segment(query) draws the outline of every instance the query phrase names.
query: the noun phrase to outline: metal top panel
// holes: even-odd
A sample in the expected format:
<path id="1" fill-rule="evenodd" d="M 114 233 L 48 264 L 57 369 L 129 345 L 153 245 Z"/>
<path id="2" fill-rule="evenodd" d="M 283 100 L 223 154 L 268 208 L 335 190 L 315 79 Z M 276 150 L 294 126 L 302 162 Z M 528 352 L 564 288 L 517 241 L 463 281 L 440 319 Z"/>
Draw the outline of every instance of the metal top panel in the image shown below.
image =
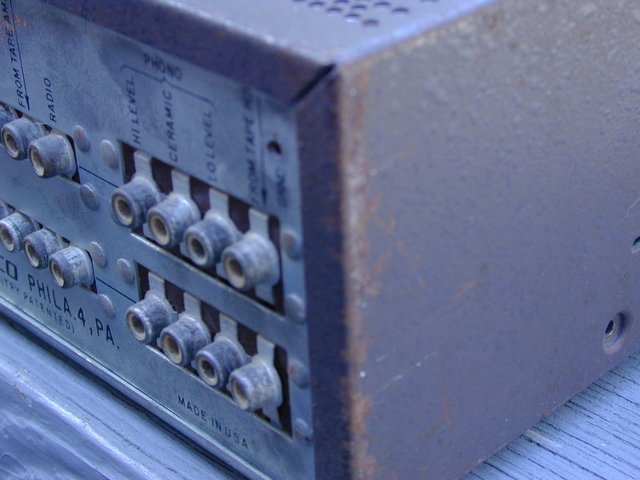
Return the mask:
<path id="1" fill-rule="evenodd" d="M 117 0 L 106 2 L 99 0 L 44 0 L 92 21 L 113 29 L 197 64 L 259 89 L 281 100 L 291 101 L 303 94 L 333 65 L 350 62 L 390 45 L 418 35 L 496 0 L 261 0 L 258 5 L 251 0 Z"/>

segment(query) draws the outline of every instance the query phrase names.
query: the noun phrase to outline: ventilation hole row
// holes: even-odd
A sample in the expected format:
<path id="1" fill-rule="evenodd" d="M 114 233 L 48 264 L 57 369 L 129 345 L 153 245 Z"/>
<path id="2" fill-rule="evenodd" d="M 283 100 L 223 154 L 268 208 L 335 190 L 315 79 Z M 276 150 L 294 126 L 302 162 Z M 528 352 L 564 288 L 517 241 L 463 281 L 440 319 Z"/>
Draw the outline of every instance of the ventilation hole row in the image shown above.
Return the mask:
<path id="1" fill-rule="evenodd" d="M 308 5 L 310 8 L 325 12 L 330 15 L 341 16 L 348 22 L 359 23 L 365 26 L 376 26 L 380 24 L 382 20 L 381 16 L 404 16 L 412 13 L 411 8 L 406 3 L 411 2 L 421 4 L 437 3 L 440 0 L 404 0 L 400 2 L 392 0 L 291 0 L 295 3 Z"/>

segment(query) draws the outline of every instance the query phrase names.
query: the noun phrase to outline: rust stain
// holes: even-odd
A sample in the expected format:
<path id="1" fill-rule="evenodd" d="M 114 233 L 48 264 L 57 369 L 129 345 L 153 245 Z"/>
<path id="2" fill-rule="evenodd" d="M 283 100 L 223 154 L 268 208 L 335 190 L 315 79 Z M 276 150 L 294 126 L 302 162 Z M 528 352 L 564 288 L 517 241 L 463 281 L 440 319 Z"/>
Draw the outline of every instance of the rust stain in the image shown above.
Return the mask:
<path id="1" fill-rule="evenodd" d="M 17 28 L 19 26 L 24 27 L 29 27 L 30 25 L 29 19 L 16 16 L 14 18 L 14 23 Z"/>
<path id="2" fill-rule="evenodd" d="M 463 297 L 466 294 L 470 291 L 476 288 L 480 283 L 480 279 L 477 277 L 472 280 L 461 287 L 457 290 L 454 297 L 456 301 Z"/>
<path id="3" fill-rule="evenodd" d="M 484 264 L 480 269 L 479 273 L 471 280 L 465 284 L 460 287 L 455 293 L 454 298 L 457 302 L 459 300 L 471 291 L 477 288 L 485 282 L 487 278 L 488 274 L 488 267 Z"/>
<path id="4" fill-rule="evenodd" d="M 374 217 L 374 221 L 377 226 L 386 233 L 391 234 L 395 234 L 397 227 L 397 219 L 393 216 L 389 216 L 386 220 L 378 217 Z"/>
<path id="5" fill-rule="evenodd" d="M 350 367 L 349 375 L 343 382 L 343 393 L 347 407 L 346 416 L 350 432 L 351 473 L 357 480 L 368 480 L 375 477 L 376 461 L 370 453 L 367 426 L 371 410 L 371 399 L 362 393 L 359 383 L 366 380 L 366 372 L 361 371 L 367 357 L 368 341 L 363 323 L 361 306 L 368 296 L 380 290 L 375 284 L 375 275 L 366 268 L 369 248 L 367 240 L 367 232 L 370 221 L 374 218 L 380 200 L 370 201 L 368 186 L 373 175 L 369 163 L 364 139 L 360 136 L 365 132 L 365 94 L 368 90 L 369 83 L 368 68 L 357 71 L 345 70 L 341 86 L 342 112 L 350 112 L 341 120 L 340 131 L 348 132 L 347 141 L 341 152 L 342 164 L 343 194 L 342 203 L 343 207 L 344 231 L 348 233 L 344 246 L 347 277 L 347 309 L 346 313 L 347 335 L 347 349 L 344 353 L 346 362 Z M 385 259 L 375 263 L 378 269 L 384 268 Z"/>

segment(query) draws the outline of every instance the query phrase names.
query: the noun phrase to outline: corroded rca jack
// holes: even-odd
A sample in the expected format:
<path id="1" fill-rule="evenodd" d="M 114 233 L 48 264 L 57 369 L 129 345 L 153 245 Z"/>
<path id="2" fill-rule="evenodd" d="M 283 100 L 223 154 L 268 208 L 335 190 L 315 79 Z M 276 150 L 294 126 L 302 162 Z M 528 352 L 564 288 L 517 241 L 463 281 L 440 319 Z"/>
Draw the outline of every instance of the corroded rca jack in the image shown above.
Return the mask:
<path id="1" fill-rule="evenodd" d="M 66 136 L 55 133 L 50 134 L 39 138 L 31 142 L 28 147 L 28 156 L 34 172 L 40 177 L 45 178 L 49 178 L 60 175 L 71 177 L 76 173 L 77 167 L 75 153 L 72 145 Z"/>
<path id="2" fill-rule="evenodd" d="M 93 284 L 94 280 L 94 271 L 92 261 L 88 253 L 79 247 L 74 246 L 70 246 L 51 255 L 49 261 L 49 268 L 57 285 L 62 288 L 68 288 L 81 285 L 88 286 Z"/>
<path id="3" fill-rule="evenodd" d="M 46 128 L 43 124 L 34 122 L 24 117 L 6 123 L 2 128 L 0 134 L 4 145 L 9 155 L 16 160 L 21 160 L 27 158 L 28 154 L 28 147 L 30 143 L 39 138 L 44 136 L 47 132 Z"/>
<path id="4" fill-rule="evenodd" d="M 225 249 L 240 238 L 240 234 L 235 226 L 229 219 L 217 214 L 207 214 L 203 220 L 192 225 L 185 232 L 185 242 L 188 256 L 197 266 L 204 268 L 210 268 L 219 262 L 223 252 Z"/>
<path id="5" fill-rule="evenodd" d="M 126 323 L 129 330 L 136 340 L 143 343 L 148 344 L 156 340 L 160 335 L 163 329 L 178 319 L 178 315 L 167 300 L 163 297 L 151 291 L 146 294 L 144 299 L 130 307 L 126 313 Z"/>
<path id="6" fill-rule="evenodd" d="M 116 221 L 122 225 L 133 229 L 141 226 L 146 220 L 148 210 L 162 200 L 162 194 L 154 182 L 141 176 L 135 176 L 131 181 L 115 190 L 112 195 L 111 203 L 113 215 Z"/>
<path id="7" fill-rule="evenodd" d="M 208 328 L 202 321 L 192 317 L 189 314 L 183 313 L 176 322 L 172 323 L 162 330 L 159 341 L 159 345 L 167 356 L 173 363 L 184 366 L 189 365 L 198 351 L 211 342 L 211 334 Z"/>
<path id="8" fill-rule="evenodd" d="M 236 403 L 242 410 L 253 411 L 266 408 L 277 408 L 283 401 L 281 381 L 274 367 L 264 359 L 259 357 L 255 357 L 250 363 L 232 372 L 229 381 L 229 388 Z"/>
<path id="9" fill-rule="evenodd" d="M 16 212 L 0 220 L 0 239 L 5 248 L 11 252 L 17 252 L 22 250 L 25 237 L 33 232 L 37 229 L 37 225 L 30 217 L 18 212 Z"/>
<path id="10" fill-rule="evenodd" d="M 198 208 L 192 200 L 182 195 L 176 193 L 172 193 L 163 201 L 152 207 L 149 211 L 147 216 L 147 220 L 151 234 L 156 242 L 163 247 L 172 247 L 178 245 L 182 240 L 187 229 L 200 219 L 200 213 Z"/>
<path id="11" fill-rule="evenodd" d="M 26 236 L 23 243 L 25 253 L 30 263 L 34 268 L 43 269 L 48 267 L 50 257 L 56 252 L 63 249 L 64 245 L 58 236 L 48 229 L 41 229 Z"/>
<path id="12" fill-rule="evenodd" d="M 196 354 L 195 361 L 195 366 L 200 377 L 203 381 L 212 387 L 219 389 L 223 388 L 227 385 L 230 373 L 248 363 L 250 359 L 241 346 L 234 341 L 223 335 L 218 334 L 213 342 L 202 349 Z"/>
<path id="13" fill-rule="evenodd" d="M 279 260 L 278 253 L 272 242 L 255 233 L 249 232 L 239 241 L 225 249 L 222 256 L 222 262 L 229 281 L 234 287 L 240 290 L 249 290 L 259 285 L 274 285 L 279 280 Z"/>

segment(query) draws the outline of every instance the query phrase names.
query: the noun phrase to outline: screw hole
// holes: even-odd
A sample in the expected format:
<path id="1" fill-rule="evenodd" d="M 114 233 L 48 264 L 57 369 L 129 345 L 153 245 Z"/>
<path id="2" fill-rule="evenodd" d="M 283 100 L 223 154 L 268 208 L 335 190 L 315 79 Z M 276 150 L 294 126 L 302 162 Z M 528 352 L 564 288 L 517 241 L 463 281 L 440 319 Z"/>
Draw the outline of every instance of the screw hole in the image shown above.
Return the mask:
<path id="1" fill-rule="evenodd" d="M 616 329 L 616 324 L 613 320 L 608 323 L 605 333 L 608 336 L 610 336 L 614 334 Z"/>
<path id="2" fill-rule="evenodd" d="M 615 317 L 608 322 L 605 328 L 603 339 L 603 347 L 606 353 L 612 354 L 618 351 L 622 346 L 626 337 L 625 332 L 628 327 L 628 317 L 623 313 L 618 313 Z"/>
<path id="3" fill-rule="evenodd" d="M 267 148 L 270 153 L 276 155 L 281 155 L 282 153 L 282 148 L 280 143 L 274 140 L 268 143 Z M 335 12 L 338 13 L 342 10 L 336 8 Z"/>

